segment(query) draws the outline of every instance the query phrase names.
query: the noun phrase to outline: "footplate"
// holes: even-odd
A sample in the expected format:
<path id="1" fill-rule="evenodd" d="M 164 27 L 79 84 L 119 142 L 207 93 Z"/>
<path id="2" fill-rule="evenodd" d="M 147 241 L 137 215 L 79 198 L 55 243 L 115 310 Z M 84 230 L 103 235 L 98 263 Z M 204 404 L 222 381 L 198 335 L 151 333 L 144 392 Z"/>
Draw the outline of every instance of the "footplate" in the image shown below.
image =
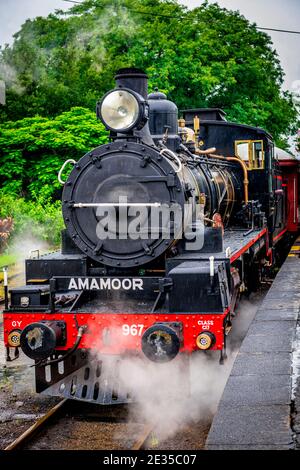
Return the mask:
<path id="1" fill-rule="evenodd" d="M 98 359 L 90 360 L 76 370 L 65 376 L 52 385 L 50 384 L 42 393 L 46 395 L 57 396 L 105 405 L 130 403 L 133 401 L 131 396 L 130 391 L 124 391 L 124 387 L 121 388 L 121 384 L 119 378 L 119 370 L 120 358 L 116 356 L 107 357 L 106 355 L 105 360 Z"/>

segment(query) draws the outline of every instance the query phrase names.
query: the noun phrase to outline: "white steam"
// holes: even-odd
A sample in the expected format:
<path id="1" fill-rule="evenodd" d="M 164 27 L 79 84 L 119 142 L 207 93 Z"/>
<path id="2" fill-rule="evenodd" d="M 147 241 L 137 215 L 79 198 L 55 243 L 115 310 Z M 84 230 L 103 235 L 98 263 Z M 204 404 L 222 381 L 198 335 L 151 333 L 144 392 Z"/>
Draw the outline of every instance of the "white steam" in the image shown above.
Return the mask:
<path id="1" fill-rule="evenodd" d="M 20 83 L 17 75 L 17 71 L 10 65 L 3 61 L 1 61 L 0 64 L 0 79 L 4 81 L 6 86 L 6 87 L 11 89 L 18 94 L 22 94 L 25 90 Z"/>
<path id="2" fill-rule="evenodd" d="M 173 436 L 187 426 L 191 426 L 202 421 L 210 421 L 216 411 L 240 345 L 248 329 L 263 298 L 262 293 L 252 295 L 250 300 L 244 299 L 240 302 L 236 317 L 233 321 L 233 327 L 227 341 L 227 351 L 228 357 L 223 365 L 219 365 L 220 351 L 202 351 L 194 352 L 191 356 L 182 355 L 167 363 L 160 364 L 151 362 L 143 357 L 124 358 L 119 364 L 119 380 L 121 385 L 120 390 L 125 396 L 129 393 L 136 403 L 131 409 L 130 421 L 140 422 L 154 425 L 154 432 L 160 442 Z"/>
<path id="3" fill-rule="evenodd" d="M 125 360 L 122 364 L 120 370 L 120 379 L 125 391 L 132 390 L 134 398 L 137 402 L 136 406 L 132 408 L 132 415 L 130 419 L 140 421 L 154 425 L 155 434 L 160 442 L 171 437 L 188 425 L 192 425 L 200 420 L 208 420 L 215 413 L 232 365 L 230 360 L 223 365 L 219 364 L 219 351 L 207 354 L 203 352 L 196 353 L 190 358 L 186 357 L 178 358 L 168 363 L 158 364 L 139 358 Z"/>
<path id="4" fill-rule="evenodd" d="M 31 256 L 38 256 L 38 252 L 40 254 L 44 253 L 49 250 L 49 246 L 46 242 L 35 237 L 29 234 L 27 235 L 23 234 L 14 237 L 10 246 L 10 252 L 16 254 L 18 259 L 18 263 L 20 263 Z"/>

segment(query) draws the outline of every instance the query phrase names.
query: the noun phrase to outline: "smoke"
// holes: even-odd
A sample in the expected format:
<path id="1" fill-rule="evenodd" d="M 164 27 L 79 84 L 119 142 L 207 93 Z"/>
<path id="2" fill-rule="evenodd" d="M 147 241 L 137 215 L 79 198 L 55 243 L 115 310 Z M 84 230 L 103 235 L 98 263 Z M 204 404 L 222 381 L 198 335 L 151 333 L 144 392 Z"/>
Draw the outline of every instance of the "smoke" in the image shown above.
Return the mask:
<path id="1" fill-rule="evenodd" d="M 9 268 L 9 276 L 13 276 L 9 278 L 9 284 L 10 288 L 17 287 L 25 284 L 25 259 L 32 257 L 38 257 L 45 252 L 49 251 L 49 247 L 46 242 L 34 237 L 30 235 L 24 235 L 24 233 L 14 237 L 11 242 L 7 253 L 14 255 L 14 266 Z"/>
<path id="2" fill-rule="evenodd" d="M 27 235 L 21 234 L 14 237 L 10 246 L 10 252 L 16 254 L 19 262 L 23 262 L 27 258 L 31 256 L 37 256 L 37 252 L 33 253 L 38 250 L 40 254 L 45 252 L 49 250 L 49 245 L 44 241 L 33 236 L 29 234 Z"/>
<path id="3" fill-rule="evenodd" d="M 122 37 L 123 42 L 131 45 L 133 36 L 137 26 L 131 15 L 125 7 L 111 4 L 94 10 L 85 16 L 85 21 L 77 22 L 76 26 L 69 27 L 69 35 L 66 44 L 62 47 L 51 40 L 47 44 L 38 34 L 34 26 L 30 26 L 30 22 L 16 35 L 14 43 L 11 47 L 16 50 L 16 69 L 6 58 L 10 56 L 4 48 L 0 60 L 0 78 L 6 83 L 6 87 L 20 94 L 26 92 L 26 87 L 21 85 L 20 76 L 26 75 L 26 83 L 41 84 L 45 83 L 49 86 L 56 86 L 57 81 L 63 85 L 62 77 L 57 75 L 66 60 L 75 65 L 89 61 L 89 72 L 98 74 L 102 72 L 108 60 L 107 47 L 118 47 L 118 38 Z M 26 54 L 21 55 L 18 50 L 25 50 Z M 122 52 L 119 53 L 122 58 Z M 116 38 L 114 41 L 114 33 Z"/>
<path id="4" fill-rule="evenodd" d="M 166 363 L 154 363 L 143 357 L 132 357 L 123 359 L 119 364 L 118 379 L 121 386 L 119 391 L 123 394 L 132 396 L 135 404 L 130 408 L 129 421 L 140 422 L 153 425 L 155 434 L 160 442 L 175 435 L 187 426 L 192 426 L 198 422 L 209 422 L 215 413 L 241 343 L 248 329 L 263 298 L 262 292 L 251 295 L 249 300 L 243 299 L 240 303 L 233 322 L 233 327 L 227 341 L 227 350 L 228 358 L 222 366 L 219 362 L 220 351 L 201 351 L 195 352 L 191 355 L 181 355 Z M 120 342 L 122 335 L 118 335 Z M 103 361 L 103 354 L 100 359 Z"/>
<path id="5" fill-rule="evenodd" d="M 120 369 L 120 379 L 124 390 L 134 390 L 133 395 L 136 402 L 128 419 L 153 425 L 155 433 L 159 441 L 163 441 L 179 432 L 186 426 L 195 424 L 200 420 L 209 420 L 215 412 L 230 371 L 231 363 L 227 362 L 224 366 L 219 364 L 219 352 L 208 354 L 200 352 L 191 357 L 180 357 L 168 363 L 162 364 L 153 363 L 141 358 L 128 359 L 123 362 Z"/>
<path id="6" fill-rule="evenodd" d="M 7 63 L 2 59 L 0 63 L 0 79 L 4 81 L 7 88 L 11 89 L 11 90 L 20 95 L 24 93 L 25 89 L 20 83 L 18 77 L 16 69 Z"/>
<path id="7" fill-rule="evenodd" d="M 129 41 L 133 34 L 136 28 L 136 23 L 126 8 L 118 7 L 115 5 L 110 5 L 102 9 L 100 14 L 99 10 L 93 13 L 93 20 L 77 32 L 72 42 L 72 45 L 78 60 L 88 51 L 91 59 L 90 69 L 98 73 L 102 71 L 107 56 L 106 43 L 109 43 L 109 37 L 115 29 L 118 38 L 120 35 Z"/>
<path id="8" fill-rule="evenodd" d="M 118 364 L 118 374 L 114 375 L 118 382 L 118 395 L 131 396 L 134 404 L 129 408 L 128 422 L 151 424 L 156 437 L 160 443 L 173 436 L 188 426 L 192 426 L 200 422 L 210 422 L 216 410 L 233 363 L 233 358 L 231 354 L 224 365 L 219 365 L 220 351 L 213 351 L 209 352 L 199 351 L 191 355 L 181 355 L 166 363 L 154 363 L 143 357 L 139 356 L 123 358 Z M 99 353 L 97 359 L 102 361 L 103 367 L 108 368 L 114 373 L 112 369 L 115 365 L 114 361 L 110 362 L 110 358 L 104 359 Z"/>
<path id="9" fill-rule="evenodd" d="M 261 293 L 256 294 L 252 293 L 250 299 L 243 298 L 238 306 L 238 308 L 235 313 L 236 313 L 236 317 L 232 321 L 233 326 L 232 331 L 229 338 L 230 340 L 228 346 L 231 352 L 237 351 L 240 346 L 242 341 L 246 334 L 253 319 L 262 300 Z"/>

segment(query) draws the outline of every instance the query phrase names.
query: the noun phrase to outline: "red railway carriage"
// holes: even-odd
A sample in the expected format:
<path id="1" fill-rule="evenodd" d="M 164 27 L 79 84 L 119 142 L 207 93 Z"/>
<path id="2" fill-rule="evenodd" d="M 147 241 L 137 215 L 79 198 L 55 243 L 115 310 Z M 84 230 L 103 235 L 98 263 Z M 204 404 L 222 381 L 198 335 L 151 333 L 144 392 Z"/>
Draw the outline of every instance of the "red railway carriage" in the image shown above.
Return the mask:
<path id="1" fill-rule="evenodd" d="M 299 161 L 294 156 L 287 152 L 280 149 L 276 148 L 275 157 L 278 160 L 282 174 L 279 178 L 282 182 L 282 189 L 284 190 L 286 197 L 286 203 L 287 223 L 285 228 L 289 232 L 294 233 L 298 232 L 299 226 L 299 196 L 298 183 L 299 165 Z"/>
<path id="2" fill-rule="evenodd" d="M 63 185 L 62 207 L 65 224 L 60 251 L 26 261 L 26 285 L 10 291 L 4 314 L 4 339 L 9 360 L 20 346 L 24 353 L 35 361 L 37 391 L 100 403 L 118 403 L 130 400 L 118 384 L 118 369 L 123 358 L 135 356 L 158 364 L 187 357 L 196 352 L 219 351 L 221 363 L 226 357 L 226 337 L 234 324 L 235 309 L 241 293 L 255 289 L 261 273 L 275 264 L 284 246 L 298 229 L 298 161 L 278 157 L 271 136 L 262 129 L 226 122 L 224 111 L 217 109 L 201 109 L 185 110 L 179 120 L 177 107 L 160 92 L 147 95 L 147 77 L 141 70 L 121 69 L 116 78 L 116 88 L 107 93 L 97 106 L 97 114 L 110 132 L 110 142 L 95 149 L 74 163 L 66 183 L 59 178 Z"/>

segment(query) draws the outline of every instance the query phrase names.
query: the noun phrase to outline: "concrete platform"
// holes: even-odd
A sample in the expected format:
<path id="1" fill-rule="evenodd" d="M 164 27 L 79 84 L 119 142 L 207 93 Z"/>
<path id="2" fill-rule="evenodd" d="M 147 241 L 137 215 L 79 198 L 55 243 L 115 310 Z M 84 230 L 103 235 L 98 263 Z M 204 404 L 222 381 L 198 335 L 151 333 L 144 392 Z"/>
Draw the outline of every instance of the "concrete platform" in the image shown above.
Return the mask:
<path id="1" fill-rule="evenodd" d="M 300 257 L 287 257 L 257 313 L 249 329 L 234 363 L 232 370 L 226 385 L 206 443 L 206 449 L 238 449 L 275 449 L 282 450 L 299 448 L 300 434 L 300 406 L 300 388 L 298 378 L 300 368 L 295 361 L 295 355 L 300 357 L 299 344 L 297 337 L 298 326 L 300 319 Z"/>

